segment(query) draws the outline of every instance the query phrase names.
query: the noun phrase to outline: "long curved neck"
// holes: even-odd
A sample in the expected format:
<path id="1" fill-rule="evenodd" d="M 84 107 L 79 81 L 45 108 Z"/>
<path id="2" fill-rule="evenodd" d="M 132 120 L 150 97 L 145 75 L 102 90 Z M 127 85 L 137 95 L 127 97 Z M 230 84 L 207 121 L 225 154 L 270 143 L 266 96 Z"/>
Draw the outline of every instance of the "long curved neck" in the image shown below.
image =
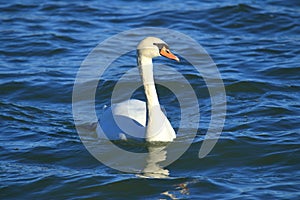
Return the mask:
<path id="1" fill-rule="evenodd" d="M 146 129 L 145 136 L 146 141 L 172 141 L 176 136 L 174 131 L 170 123 L 164 114 L 161 110 L 155 86 L 153 73 L 153 69 L 152 58 L 147 57 L 142 55 L 143 54 L 138 53 L 138 65 L 144 88 L 145 93 L 147 100 L 147 125 Z"/>
<path id="2" fill-rule="evenodd" d="M 153 67 L 152 58 L 146 57 L 140 54 L 138 54 L 138 60 L 137 60 L 143 85 L 147 101 L 147 110 L 150 111 L 152 107 L 159 106 L 159 103 L 157 94 L 155 86 L 154 78 L 153 73 Z"/>

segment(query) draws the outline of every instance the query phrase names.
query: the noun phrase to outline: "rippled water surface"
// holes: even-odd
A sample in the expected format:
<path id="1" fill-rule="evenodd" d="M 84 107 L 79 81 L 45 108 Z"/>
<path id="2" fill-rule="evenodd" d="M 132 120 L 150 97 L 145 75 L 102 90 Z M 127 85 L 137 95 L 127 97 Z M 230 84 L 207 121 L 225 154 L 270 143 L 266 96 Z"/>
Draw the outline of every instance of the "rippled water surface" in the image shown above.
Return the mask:
<path id="1" fill-rule="evenodd" d="M 285 1 L 214 1 L 158 1 L 44 1 L 27 0 L 29 1 L 9 1 L 1 4 L 0 65 L 0 134 L 0 195 L 1 199 L 187 199 L 300 199 L 300 105 L 299 101 L 300 95 L 300 2 L 295 0 Z M 189 81 L 197 93 L 201 118 L 198 133 L 189 149 L 176 161 L 167 167 L 170 176 L 162 178 L 147 178 L 131 173 L 120 172 L 103 165 L 88 152 L 79 137 L 74 124 L 72 113 L 72 91 L 77 71 L 89 52 L 101 42 L 114 35 L 123 31 L 142 27 L 153 27 L 168 28 L 186 34 L 201 44 L 213 59 L 219 70 L 225 85 L 227 104 L 226 122 L 220 139 L 209 155 L 202 159 L 198 159 L 198 153 L 208 127 L 210 118 L 210 99 L 203 79 L 189 70 L 187 62 L 169 64 L 180 71 Z M 107 72 L 107 78 L 100 82 L 98 89 L 97 109 L 100 113 L 121 72 L 113 69 Z M 178 103 L 166 88 L 158 86 L 158 91 L 163 105 L 174 128 L 178 128 Z M 134 52 L 120 59 L 118 65 L 127 71 L 136 65 Z M 160 37 L 168 42 L 168 34 Z M 88 128 L 93 129 L 91 122 L 86 124 Z M 143 98 L 142 93 L 137 92 L 136 96 Z M 139 144 L 135 144 L 137 149 L 144 148 Z M 163 58 L 157 62 L 168 63 Z M 180 140 L 184 142 L 184 136 L 179 136 Z"/>

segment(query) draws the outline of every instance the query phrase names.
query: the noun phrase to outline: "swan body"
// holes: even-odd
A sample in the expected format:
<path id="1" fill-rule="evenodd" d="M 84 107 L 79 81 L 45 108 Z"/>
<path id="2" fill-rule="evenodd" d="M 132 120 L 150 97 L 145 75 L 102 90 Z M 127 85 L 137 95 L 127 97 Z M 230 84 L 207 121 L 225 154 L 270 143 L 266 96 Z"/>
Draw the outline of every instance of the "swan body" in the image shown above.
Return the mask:
<path id="1" fill-rule="evenodd" d="M 168 45 L 160 39 L 155 37 L 147 37 L 140 42 L 137 47 L 137 62 L 144 88 L 147 101 L 146 102 L 135 99 L 132 99 L 115 104 L 105 110 L 100 119 L 100 127 L 97 127 L 97 133 L 100 138 L 107 138 L 111 140 L 126 140 L 130 138 L 137 139 L 142 139 L 151 142 L 171 142 L 176 138 L 176 134 L 165 114 L 162 111 L 159 102 L 154 82 L 152 58 L 162 56 L 178 61 L 180 60 L 169 50 Z"/>

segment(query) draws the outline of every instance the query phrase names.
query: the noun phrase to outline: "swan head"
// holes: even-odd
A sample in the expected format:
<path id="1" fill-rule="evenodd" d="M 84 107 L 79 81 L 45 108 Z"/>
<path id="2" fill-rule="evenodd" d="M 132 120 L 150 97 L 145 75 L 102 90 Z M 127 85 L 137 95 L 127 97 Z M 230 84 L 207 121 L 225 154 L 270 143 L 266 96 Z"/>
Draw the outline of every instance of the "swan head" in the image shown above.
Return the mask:
<path id="1" fill-rule="evenodd" d="M 137 49 L 139 56 L 143 56 L 147 57 L 152 58 L 160 56 L 163 56 L 170 59 L 175 60 L 179 62 L 179 58 L 176 56 L 171 52 L 167 43 L 160 39 L 156 37 L 147 37 L 144 39 L 138 44 Z"/>

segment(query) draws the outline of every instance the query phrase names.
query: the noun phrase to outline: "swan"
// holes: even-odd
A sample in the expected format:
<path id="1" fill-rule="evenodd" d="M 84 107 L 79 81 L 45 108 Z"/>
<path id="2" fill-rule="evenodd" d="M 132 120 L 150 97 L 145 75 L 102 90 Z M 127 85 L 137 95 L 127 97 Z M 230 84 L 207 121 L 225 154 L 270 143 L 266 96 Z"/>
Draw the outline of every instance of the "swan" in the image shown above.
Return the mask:
<path id="1" fill-rule="evenodd" d="M 156 57 L 162 56 L 179 62 L 179 58 L 171 52 L 166 42 L 156 37 L 146 37 L 137 45 L 137 63 L 143 85 L 146 98 L 146 102 L 136 99 L 132 99 L 115 104 L 105 110 L 99 120 L 100 127 L 97 127 L 97 133 L 100 138 L 107 138 L 112 140 L 142 139 L 148 142 L 171 142 L 176 138 L 176 134 L 164 112 L 161 109 L 155 85 L 153 73 L 153 66 L 152 59 Z"/>

